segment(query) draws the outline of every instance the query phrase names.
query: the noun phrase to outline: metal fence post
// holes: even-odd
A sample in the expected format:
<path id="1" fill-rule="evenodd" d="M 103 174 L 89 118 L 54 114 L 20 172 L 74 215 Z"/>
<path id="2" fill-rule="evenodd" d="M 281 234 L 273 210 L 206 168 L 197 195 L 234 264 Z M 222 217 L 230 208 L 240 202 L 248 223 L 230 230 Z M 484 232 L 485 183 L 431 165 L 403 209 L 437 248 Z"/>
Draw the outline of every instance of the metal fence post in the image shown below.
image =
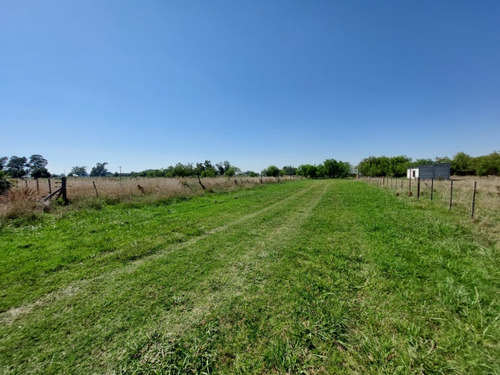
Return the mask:
<path id="1" fill-rule="evenodd" d="M 452 207 L 452 203 L 453 191 L 453 180 L 451 180 L 450 185 L 450 194 L 449 205 L 449 209 L 453 208 Z"/>
<path id="2" fill-rule="evenodd" d="M 472 218 L 474 218 L 475 205 L 475 201 L 476 191 L 477 183 L 478 182 L 474 181 L 473 195 L 472 200 L 471 217 Z"/>

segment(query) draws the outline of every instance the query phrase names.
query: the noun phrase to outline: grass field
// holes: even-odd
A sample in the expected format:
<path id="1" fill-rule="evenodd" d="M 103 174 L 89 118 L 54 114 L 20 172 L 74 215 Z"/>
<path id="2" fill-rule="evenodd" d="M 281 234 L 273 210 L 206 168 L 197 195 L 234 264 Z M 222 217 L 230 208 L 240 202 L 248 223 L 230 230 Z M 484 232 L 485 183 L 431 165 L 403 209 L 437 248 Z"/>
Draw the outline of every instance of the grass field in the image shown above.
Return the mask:
<path id="1" fill-rule="evenodd" d="M 329 374 L 333 373 L 500 374 L 500 262 L 498 241 L 455 212 L 398 197 L 391 191 L 361 182 L 332 180 L 302 180 L 222 193 L 212 193 L 181 200 L 118 203 L 48 214 L 30 224 L 15 222 L 0 226 L 0 374 L 185 373 Z"/>

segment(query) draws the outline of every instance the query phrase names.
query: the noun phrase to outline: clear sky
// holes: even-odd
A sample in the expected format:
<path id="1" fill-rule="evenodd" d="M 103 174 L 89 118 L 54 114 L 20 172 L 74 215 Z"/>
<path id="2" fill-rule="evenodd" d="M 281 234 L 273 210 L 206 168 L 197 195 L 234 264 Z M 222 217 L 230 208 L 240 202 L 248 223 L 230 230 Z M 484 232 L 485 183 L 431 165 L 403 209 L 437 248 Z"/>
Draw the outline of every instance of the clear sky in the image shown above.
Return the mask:
<path id="1" fill-rule="evenodd" d="M 0 156 L 41 154 L 48 160 L 51 173 L 68 173 L 75 165 L 94 166 L 96 162 L 109 162 L 108 170 L 129 172 L 209 159 L 215 163 L 226 159 L 242 169 L 259 171 L 270 165 L 319 164 L 329 157 L 357 164 L 364 157 L 406 155 L 415 159 L 451 156 L 461 150 L 476 157 L 500 149 L 500 0 L 338 1 L 274 1 L 107 0 L 36 1 L 0 1 Z"/>

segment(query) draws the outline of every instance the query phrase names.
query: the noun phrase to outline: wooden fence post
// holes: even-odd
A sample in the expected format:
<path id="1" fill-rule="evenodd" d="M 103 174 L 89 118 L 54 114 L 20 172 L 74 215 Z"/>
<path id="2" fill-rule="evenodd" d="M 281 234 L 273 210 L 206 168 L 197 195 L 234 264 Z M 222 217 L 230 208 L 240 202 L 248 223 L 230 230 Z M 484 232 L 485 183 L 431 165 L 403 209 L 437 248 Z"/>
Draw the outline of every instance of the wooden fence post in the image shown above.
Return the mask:
<path id="1" fill-rule="evenodd" d="M 417 199 L 419 199 L 420 195 L 420 189 L 421 183 L 420 178 L 419 176 L 417 183 Z"/>
<path id="2" fill-rule="evenodd" d="M 432 202 L 433 198 L 433 186 L 434 180 L 432 177 L 431 182 L 431 190 L 430 199 Z"/>
<path id="3" fill-rule="evenodd" d="M 67 191 L 67 179 L 66 177 L 62 177 L 62 181 L 61 188 L 62 198 L 64 202 L 64 204 L 68 204 Z"/>
<path id="4" fill-rule="evenodd" d="M 35 178 L 36 184 L 37 194 L 39 194 L 39 182 L 38 178 Z"/>
<path id="5" fill-rule="evenodd" d="M 450 194 L 449 205 L 449 209 L 453 208 L 452 207 L 452 203 L 453 189 L 453 180 L 451 180 L 450 185 Z"/>
<path id="6" fill-rule="evenodd" d="M 201 186 L 203 190 L 206 190 L 206 187 L 202 184 L 199 173 L 197 176 L 198 177 L 198 181 Z"/>
<path id="7" fill-rule="evenodd" d="M 475 201 L 476 191 L 477 183 L 478 182 L 474 181 L 473 195 L 472 200 L 471 217 L 472 218 L 474 218 L 475 205 Z"/>
<path id="8" fill-rule="evenodd" d="M 97 187 L 96 186 L 95 181 L 93 181 L 93 185 L 97 198 L 99 196 L 98 193 Z"/>
<path id="9" fill-rule="evenodd" d="M 51 185 L 51 181 L 49 177 L 48 182 L 48 193 L 51 194 L 52 192 Z"/>

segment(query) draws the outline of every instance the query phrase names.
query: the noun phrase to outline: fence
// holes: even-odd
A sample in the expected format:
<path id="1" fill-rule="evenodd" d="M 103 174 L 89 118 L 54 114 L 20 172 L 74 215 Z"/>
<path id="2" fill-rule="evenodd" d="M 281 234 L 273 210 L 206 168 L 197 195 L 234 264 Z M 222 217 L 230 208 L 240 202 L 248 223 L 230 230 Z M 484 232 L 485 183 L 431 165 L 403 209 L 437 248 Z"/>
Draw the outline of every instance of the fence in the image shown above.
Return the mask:
<path id="1" fill-rule="evenodd" d="M 466 213 L 472 218 L 480 216 L 487 217 L 493 217 L 497 222 L 500 221 L 500 177 L 492 176 L 486 177 L 468 176 L 464 177 L 458 176 L 454 176 L 450 180 L 432 179 L 428 180 L 420 179 L 411 180 L 404 178 L 378 177 L 362 177 L 361 180 L 396 192 L 397 195 L 410 197 L 410 199 L 431 201 L 435 204 L 444 206 L 451 210 L 455 210 Z"/>
<path id="2" fill-rule="evenodd" d="M 61 197 L 66 204 L 70 200 L 89 198 L 94 197 L 120 199 L 124 199 L 139 195 L 152 194 L 159 197 L 170 197 L 195 194 L 200 191 L 207 190 L 232 190 L 247 186 L 277 182 L 284 180 L 292 179 L 292 177 L 255 177 L 237 176 L 229 178 L 218 177 L 214 178 L 149 178 L 145 177 L 133 178 L 99 177 L 95 178 L 83 177 L 73 177 L 54 179 L 37 179 L 11 180 L 12 185 L 0 199 L 7 202 L 13 199 L 23 199 L 36 200 L 42 202 Z"/>

